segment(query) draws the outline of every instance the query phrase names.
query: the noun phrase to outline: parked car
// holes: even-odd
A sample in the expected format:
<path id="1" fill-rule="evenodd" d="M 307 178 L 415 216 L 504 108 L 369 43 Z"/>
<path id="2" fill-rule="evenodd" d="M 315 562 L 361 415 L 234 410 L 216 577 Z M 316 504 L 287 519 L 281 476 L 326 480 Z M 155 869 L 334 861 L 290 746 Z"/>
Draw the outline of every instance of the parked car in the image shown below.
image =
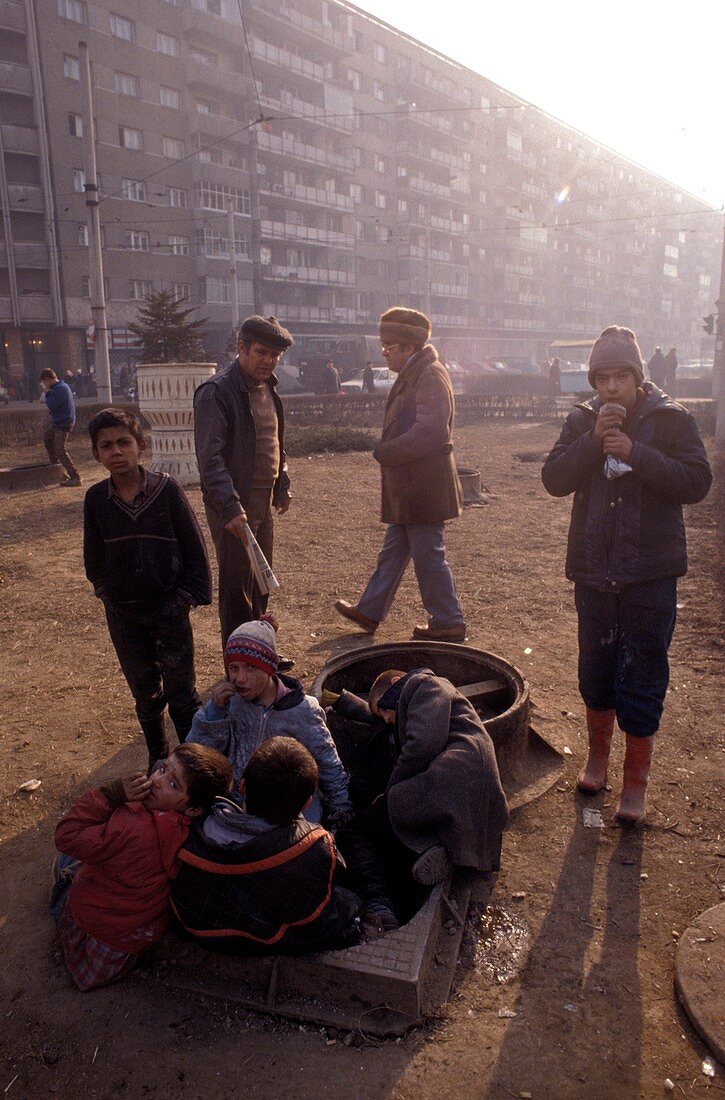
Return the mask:
<path id="1" fill-rule="evenodd" d="M 391 389 L 396 379 L 397 375 L 387 367 L 372 367 L 376 391 L 384 392 Z M 341 389 L 343 393 L 359 393 L 363 391 L 363 371 L 359 370 L 352 379 L 342 383 Z"/>

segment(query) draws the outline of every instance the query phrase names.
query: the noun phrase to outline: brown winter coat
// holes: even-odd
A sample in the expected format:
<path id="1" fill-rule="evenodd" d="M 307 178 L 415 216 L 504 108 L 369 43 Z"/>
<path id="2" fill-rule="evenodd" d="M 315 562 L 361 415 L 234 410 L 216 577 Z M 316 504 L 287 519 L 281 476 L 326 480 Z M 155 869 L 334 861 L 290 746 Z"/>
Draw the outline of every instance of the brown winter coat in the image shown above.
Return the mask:
<path id="1" fill-rule="evenodd" d="M 442 843 L 454 865 L 486 872 L 499 868 L 502 833 L 508 819 L 508 808 L 500 780 L 493 744 L 472 704 L 459 693 L 450 681 L 436 676 L 430 669 L 421 669 L 408 674 L 397 703 L 395 732 L 399 753 L 387 789 L 388 812 L 393 830 L 405 846 L 418 854 L 435 843 Z"/>
<path id="2" fill-rule="evenodd" d="M 454 405 L 453 391 L 447 371 L 438 360 L 436 349 L 427 343 L 411 358 L 397 378 L 390 392 L 386 406 L 382 437 L 373 454 L 381 466 L 382 488 L 381 520 L 390 524 L 436 524 L 461 515 L 462 491 L 456 471 L 452 440 Z"/>

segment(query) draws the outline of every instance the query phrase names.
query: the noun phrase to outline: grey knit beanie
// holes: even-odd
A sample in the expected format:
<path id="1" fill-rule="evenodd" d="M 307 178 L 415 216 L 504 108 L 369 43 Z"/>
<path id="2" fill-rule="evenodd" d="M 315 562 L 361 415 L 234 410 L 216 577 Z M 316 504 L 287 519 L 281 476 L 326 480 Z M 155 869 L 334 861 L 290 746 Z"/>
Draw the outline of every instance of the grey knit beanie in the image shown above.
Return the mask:
<path id="1" fill-rule="evenodd" d="M 595 388 L 595 373 L 599 369 L 628 368 L 634 373 L 638 387 L 642 384 L 644 377 L 644 363 L 634 332 L 628 328 L 612 325 L 602 331 L 592 347 L 589 359 L 588 379 L 591 386 Z"/>

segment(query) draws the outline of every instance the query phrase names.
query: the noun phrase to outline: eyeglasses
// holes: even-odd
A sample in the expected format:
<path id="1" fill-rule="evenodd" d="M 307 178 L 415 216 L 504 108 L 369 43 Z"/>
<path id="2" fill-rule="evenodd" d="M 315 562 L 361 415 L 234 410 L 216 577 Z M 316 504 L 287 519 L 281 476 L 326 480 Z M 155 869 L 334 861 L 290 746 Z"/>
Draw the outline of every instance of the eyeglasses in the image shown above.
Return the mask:
<path id="1" fill-rule="evenodd" d="M 381 349 L 383 353 L 387 353 L 394 348 L 401 346 L 399 342 L 398 343 L 386 344 L 381 344 Z"/>

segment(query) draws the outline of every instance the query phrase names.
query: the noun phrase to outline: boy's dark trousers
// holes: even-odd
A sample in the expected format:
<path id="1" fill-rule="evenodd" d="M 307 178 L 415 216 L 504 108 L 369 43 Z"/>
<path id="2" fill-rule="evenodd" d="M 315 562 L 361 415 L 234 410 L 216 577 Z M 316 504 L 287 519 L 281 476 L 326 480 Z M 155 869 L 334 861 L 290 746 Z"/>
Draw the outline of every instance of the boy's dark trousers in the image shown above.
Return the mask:
<path id="1" fill-rule="evenodd" d="M 165 732 L 163 715 L 167 702 L 180 744 L 187 738 L 194 715 L 203 702 L 196 689 L 194 662 L 194 645 L 187 601 L 176 595 L 158 603 L 130 603 L 122 605 L 104 601 L 109 632 L 123 672 L 135 700 L 136 712 L 148 746 L 151 762 L 169 755 Z"/>

